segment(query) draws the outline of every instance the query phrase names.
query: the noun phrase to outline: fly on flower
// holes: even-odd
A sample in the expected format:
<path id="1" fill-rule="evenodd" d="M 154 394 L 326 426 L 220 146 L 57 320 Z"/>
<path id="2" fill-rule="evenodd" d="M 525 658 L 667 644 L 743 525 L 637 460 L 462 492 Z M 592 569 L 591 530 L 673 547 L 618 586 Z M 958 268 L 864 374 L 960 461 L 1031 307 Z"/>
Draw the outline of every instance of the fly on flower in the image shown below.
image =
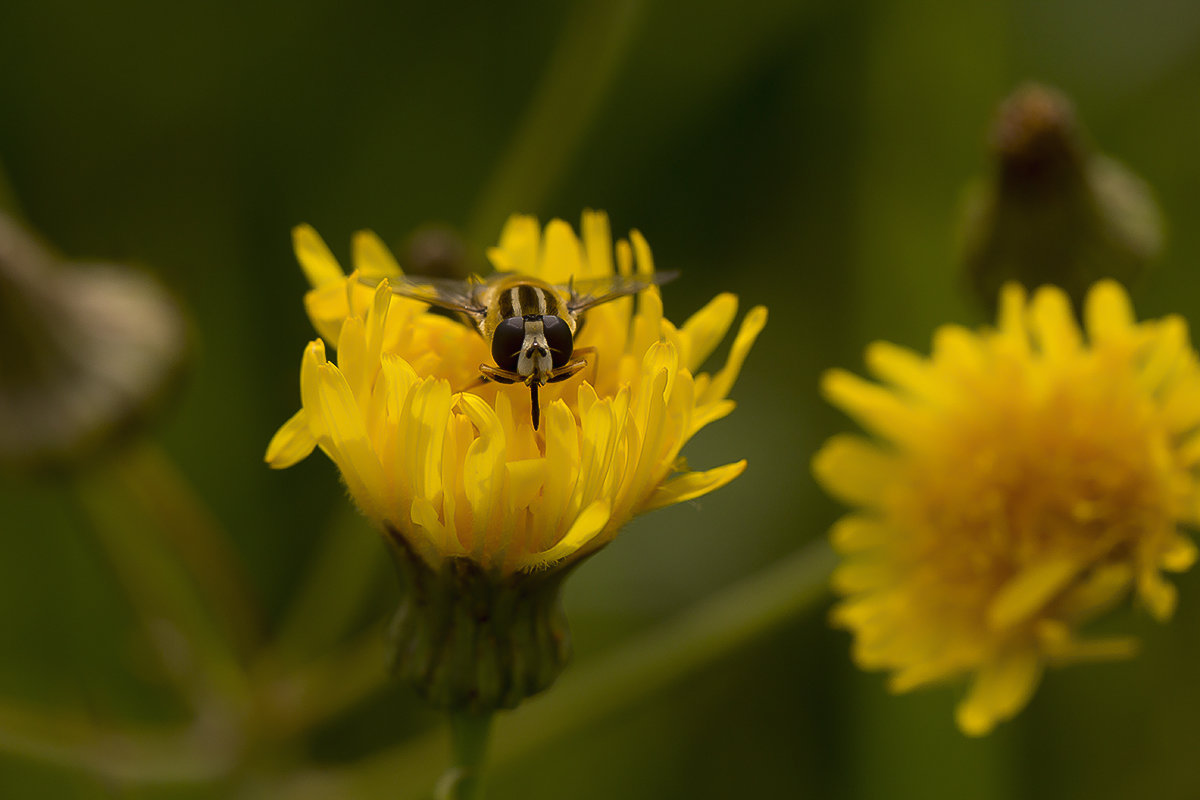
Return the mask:
<path id="1" fill-rule="evenodd" d="M 585 321 L 584 313 L 591 308 L 672 280 L 679 274 L 675 271 L 639 276 L 614 275 L 558 285 L 520 274 L 500 273 L 485 281 L 477 277 L 464 281 L 402 276 L 389 279 L 389 288 L 398 295 L 418 300 L 458 313 L 475 326 L 489 346 L 495 365 L 480 364 L 481 380 L 507 384 L 524 383 L 530 390 L 533 429 L 539 428 L 538 387 L 571 378 L 588 364 L 586 354 L 595 359 L 594 347 L 575 349 L 573 339 Z"/>

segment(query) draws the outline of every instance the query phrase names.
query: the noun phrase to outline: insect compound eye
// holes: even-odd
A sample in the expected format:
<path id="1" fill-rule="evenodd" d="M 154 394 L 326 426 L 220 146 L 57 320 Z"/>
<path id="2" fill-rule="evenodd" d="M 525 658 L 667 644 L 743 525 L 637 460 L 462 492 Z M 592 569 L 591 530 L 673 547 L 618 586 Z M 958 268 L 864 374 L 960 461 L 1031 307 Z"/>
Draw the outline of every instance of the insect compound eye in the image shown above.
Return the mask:
<path id="1" fill-rule="evenodd" d="M 551 350 L 552 366 L 556 368 L 562 367 L 569 361 L 574 349 L 572 333 L 568 325 L 562 318 L 552 315 L 544 315 L 542 319 L 544 332 L 547 344 Z"/>
<path id="2" fill-rule="evenodd" d="M 501 321 L 495 330 L 492 339 L 492 358 L 500 369 L 516 372 L 519 357 L 525 338 L 525 327 L 524 320 L 518 316 Z"/>

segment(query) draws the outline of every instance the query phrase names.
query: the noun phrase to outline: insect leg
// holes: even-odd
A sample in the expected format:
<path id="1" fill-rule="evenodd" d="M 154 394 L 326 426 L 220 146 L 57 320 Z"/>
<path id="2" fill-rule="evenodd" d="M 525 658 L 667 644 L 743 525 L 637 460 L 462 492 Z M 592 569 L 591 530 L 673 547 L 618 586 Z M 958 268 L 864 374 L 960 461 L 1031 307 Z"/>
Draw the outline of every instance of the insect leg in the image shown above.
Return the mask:
<path id="1" fill-rule="evenodd" d="M 485 364 L 479 366 L 481 377 L 484 381 L 492 381 L 503 384 L 512 384 L 520 382 L 524 380 L 521 376 L 515 373 Z"/>
<path id="2" fill-rule="evenodd" d="M 584 355 L 588 358 L 578 358 L 551 372 L 547 382 L 556 382 L 564 380 L 572 376 L 589 363 L 592 367 L 592 374 L 589 382 L 594 386 L 598 375 L 598 369 L 599 353 L 595 347 L 590 346 L 576 349 L 573 354 L 574 356 Z"/>

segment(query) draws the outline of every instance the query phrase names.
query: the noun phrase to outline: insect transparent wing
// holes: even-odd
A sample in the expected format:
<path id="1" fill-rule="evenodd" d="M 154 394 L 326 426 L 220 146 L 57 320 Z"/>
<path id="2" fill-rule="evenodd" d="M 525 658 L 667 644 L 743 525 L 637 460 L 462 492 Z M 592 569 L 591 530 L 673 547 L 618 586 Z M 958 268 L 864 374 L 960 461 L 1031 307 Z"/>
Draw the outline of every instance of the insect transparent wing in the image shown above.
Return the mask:
<path id="1" fill-rule="evenodd" d="M 592 307 L 626 296 L 634 294 L 652 286 L 664 284 L 678 277 L 679 271 L 664 271 L 646 275 L 634 275 L 630 276 L 616 275 L 600 278 L 574 281 L 567 287 L 571 295 L 567 305 L 572 313 L 582 312 Z"/>
<path id="2" fill-rule="evenodd" d="M 388 277 L 389 287 L 395 294 L 437 306 L 448 310 L 460 312 L 476 317 L 484 315 L 487 311 L 478 300 L 478 290 L 483 284 L 475 280 L 465 281 L 415 276 Z M 368 285 L 375 286 L 379 281 L 365 279 L 359 279 Z"/>

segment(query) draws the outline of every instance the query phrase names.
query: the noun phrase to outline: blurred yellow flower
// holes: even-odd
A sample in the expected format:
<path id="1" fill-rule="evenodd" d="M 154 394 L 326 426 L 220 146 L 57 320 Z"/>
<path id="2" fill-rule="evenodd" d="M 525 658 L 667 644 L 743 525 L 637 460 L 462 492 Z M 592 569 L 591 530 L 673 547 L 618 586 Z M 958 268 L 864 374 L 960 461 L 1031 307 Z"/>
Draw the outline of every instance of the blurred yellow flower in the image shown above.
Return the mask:
<path id="1" fill-rule="evenodd" d="M 957 708 L 957 723 L 966 734 L 981 735 L 1025 706 L 1047 664 L 1120 656 L 1133 651 L 1130 639 L 1080 639 L 1077 628 L 1132 593 L 1159 620 L 1171 616 L 1177 596 L 1161 572 L 1187 570 L 1196 559 L 1196 547 L 1176 526 L 1197 523 L 1200 510 L 1200 370 L 1181 317 L 1136 323 L 1126 292 L 1108 280 L 1094 286 L 1085 301 L 1085 340 L 1062 290 L 1042 287 L 1028 303 L 1022 289 L 1011 283 L 1003 290 L 997 328 L 976 333 L 953 325 L 938 330 L 930 359 L 886 343 L 874 343 L 866 353 L 868 367 L 886 386 L 834 369 L 822 381 L 825 395 L 879 438 L 837 435 L 814 458 L 814 473 L 829 492 L 857 508 L 832 528 L 833 545 L 845 556 L 833 582 L 844 598 L 834 611 L 834 621 L 855 634 L 854 658 L 862 668 L 891 670 L 890 688 L 898 692 L 951 677 L 972 675 L 971 686 Z"/>
<path id="2" fill-rule="evenodd" d="M 308 344 L 301 363 L 301 410 L 281 428 L 269 445 L 266 459 L 273 468 L 290 467 L 318 446 L 336 463 L 361 511 L 436 569 L 444 559 L 465 558 L 500 576 L 572 562 L 606 544 L 634 514 L 700 496 L 729 482 L 744 470 L 744 460 L 701 472 L 690 471 L 678 453 L 700 428 L 728 414 L 735 404 L 726 397 L 767 315 L 760 306 L 745 316 L 725 365 L 715 374 L 695 373 L 729 330 L 738 307 L 735 296 L 722 293 L 678 328 L 665 318 L 657 287 L 624 299 L 589 309 L 575 347 L 596 349 L 578 377 L 543 388 L 544 424 L 538 432 L 531 427 L 528 390 L 479 382 L 479 364 L 490 363 L 489 348 L 475 330 L 390 291 L 385 278 L 401 274 L 397 264 L 374 234 L 360 233 L 353 242 L 354 272 L 347 277 L 315 231 L 304 225 L 295 231 L 296 254 L 313 288 L 304 300 L 315 329 L 338 352 L 335 366 L 320 339 Z M 533 217 L 512 216 L 489 257 L 496 269 L 531 275 L 554 284 L 615 274 L 654 272 L 649 246 L 637 232 L 613 245 L 606 215 L 589 211 L 583 218 L 581 238 L 563 220 L 550 221 L 543 232 Z"/>

